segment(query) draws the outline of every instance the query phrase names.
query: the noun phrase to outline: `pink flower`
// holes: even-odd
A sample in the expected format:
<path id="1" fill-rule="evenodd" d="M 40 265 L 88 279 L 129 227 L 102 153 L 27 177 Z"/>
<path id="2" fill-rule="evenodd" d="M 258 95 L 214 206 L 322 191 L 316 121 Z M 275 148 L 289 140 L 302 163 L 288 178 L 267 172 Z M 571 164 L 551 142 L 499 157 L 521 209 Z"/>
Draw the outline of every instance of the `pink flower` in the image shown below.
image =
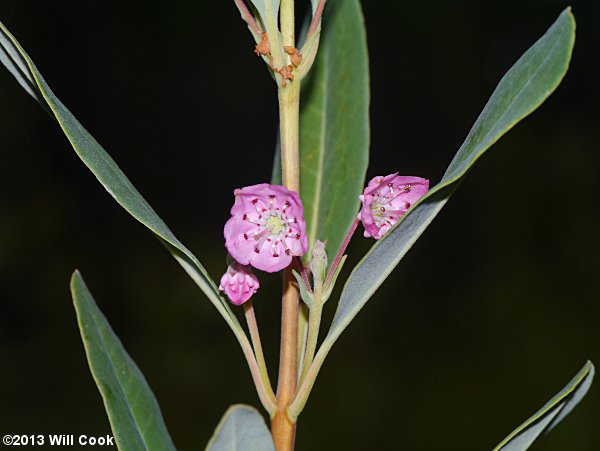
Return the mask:
<path id="1" fill-rule="evenodd" d="M 293 256 L 301 256 L 305 254 L 308 248 L 308 241 L 305 232 L 306 228 L 302 203 L 297 193 L 293 192 L 282 186 L 264 183 L 235 190 L 235 203 L 231 210 L 232 217 L 227 221 L 224 230 L 225 242 L 226 247 L 233 258 L 243 265 L 251 265 L 261 270 L 269 272 L 276 272 L 285 268 L 290 265 Z"/>
<path id="2" fill-rule="evenodd" d="M 220 290 L 226 293 L 232 303 L 236 305 L 240 305 L 246 302 L 258 289 L 260 285 L 257 277 L 253 274 L 248 266 L 244 266 L 236 262 L 232 262 L 228 267 L 226 272 L 221 279 L 219 289 Z"/>
<path id="3" fill-rule="evenodd" d="M 363 205 L 358 217 L 365 227 L 364 236 L 379 239 L 384 236 L 405 212 L 429 190 L 429 180 L 418 177 L 408 176 L 400 176 L 396 174 L 385 176 L 377 176 L 370 181 L 363 194 L 359 197 Z"/>

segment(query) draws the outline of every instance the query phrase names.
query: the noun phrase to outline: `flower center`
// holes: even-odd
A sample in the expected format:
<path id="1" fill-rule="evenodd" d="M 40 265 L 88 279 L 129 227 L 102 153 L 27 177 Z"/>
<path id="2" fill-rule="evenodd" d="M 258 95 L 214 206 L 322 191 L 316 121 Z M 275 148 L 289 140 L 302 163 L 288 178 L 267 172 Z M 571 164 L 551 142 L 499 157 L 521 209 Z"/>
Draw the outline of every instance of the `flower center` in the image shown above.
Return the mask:
<path id="1" fill-rule="evenodd" d="M 260 253 L 266 243 L 273 257 L 279 257 L 282 249 L 286 255 L 291 255 L 292 252 L 288 245 L 287 240 L 292 239 L 299 240 L 301 235 L 297 225 L 297 221 L 295 217 L 288 216 L 285 212 L 291 206 L 287 200 L 281 207 L 277 205 L 275 196 L 269 196 L 269 205 L 264 205 L 263 202 L 256 199 L 252 202 L 255 206 L 257 217 L 251 218 L 248 214 L 244 214 L 243 218 L 244 220 L 256 225 L 256 229 L 252 232 L 243 235 L 246 240 L 253 239 L 256 243 L 254 249 L 255 253 Z"/>
<path id="2" fill-rule="evenodd" d="M 374 194 L 374 199 L 370 206 L 376 225 L 380 227 L 386 224 L 390 226 L 412 205 L 400 199 L 400 195 L 410 192 L 413 186 L 408 185 L 394 187 L 393 183 L 389 183 L 384 187 L 378 189 Z"/>
<path id="3" fill-rule="evenodd" d="M 265 225 L 269 229 L 272 234 L 278 234 L 285 228 L 285 224 L 282 219 L 278 216 L 277 215 L 273 215 L 267 220 Z"/>

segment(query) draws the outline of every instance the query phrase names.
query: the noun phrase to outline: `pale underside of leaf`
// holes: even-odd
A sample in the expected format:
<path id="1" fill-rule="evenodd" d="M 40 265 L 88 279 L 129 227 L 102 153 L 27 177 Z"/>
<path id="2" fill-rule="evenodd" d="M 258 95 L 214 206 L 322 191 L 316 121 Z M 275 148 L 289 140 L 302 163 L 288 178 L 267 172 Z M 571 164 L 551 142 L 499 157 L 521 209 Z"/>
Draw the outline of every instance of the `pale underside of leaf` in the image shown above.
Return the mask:
<path id="1" fill-rule="evenodd" d="M 569 414 L 576 405 L 581 401 L 588 391 L 593 381 L 595 370 L 592 362 L 587 362 L 580 372 L 556 395 L 543 407 L 515 430 L 494 449 L 494 451 L 523 451 L 529 448 L 537 439 L 550 431 Z"/>
<path id="2" fill-rule="evenodd" d="M 440 183 L 417 203 L 409 211 L 392 229 L 388 234 L 378 241 L 354 269 L 344 287 L 332 325 L 320 351 L 322 360 L 343 331 L 431 222 L 445 204 L 464 176 L 476 161 L 485 151 L 518 122 L 537 108 L 557 87 L 567 71 L 574 43 L 575 22 L 570 9 L 566 9 L 541 39 L 535 43 L 503 77 L 451 164 Z"/>
<path id="3" fill-rule="evenodd" d="M 221 420 L 206 448 L 206 451 L 273 451 L 275 450 L 272 438 L 263 418 L 257 410 L 249 406 L 243 405 L 234 405 L 229 408 Z"/>

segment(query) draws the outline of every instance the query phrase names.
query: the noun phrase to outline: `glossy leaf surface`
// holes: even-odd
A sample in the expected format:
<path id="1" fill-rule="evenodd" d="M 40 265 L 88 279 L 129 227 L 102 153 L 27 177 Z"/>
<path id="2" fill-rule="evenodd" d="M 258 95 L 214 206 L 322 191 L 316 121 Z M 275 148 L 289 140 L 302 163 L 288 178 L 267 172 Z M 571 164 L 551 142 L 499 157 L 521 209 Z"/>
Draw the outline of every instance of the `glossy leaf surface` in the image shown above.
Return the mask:
<path id="1" fill-rule="evenodd" d="M 318 53 L 313 68 L 303 83 L 301 95 L 301 155 L 301 196 L 304 206 L 310 247 L 317 239 L 327 242 L 327 252 L 332 262 L 340 247 L 346 234 L 358 212 L 359 204 L 358 196 L 362 193 L 368 163 L 369 143 L 369 69 L 365 27 L 360 2 L 356 0 L 338 0 L 328 3 L 325 12 Z"/>
<path id="2" fill-rule="evenodd" d="M 165 425 L 158 404 L 146 380 L 140 370 L 127 353 L 105 317 L 99 309 L 79 272 L 75 271 L 71 280 L 71 290 L 80 330 L 91 372 L 103 399 L 117 446 L 123 450 L 176 450 Z"/>
<path id="3" fill-rule="evenodd" d="M 215 431 L 206 449 L 208 451 L 273 451 L 275 450 L 272 438 L 263 418 L 256 409 L 245 405 L 234 405 L 229 408 L 221 420 Z"/>

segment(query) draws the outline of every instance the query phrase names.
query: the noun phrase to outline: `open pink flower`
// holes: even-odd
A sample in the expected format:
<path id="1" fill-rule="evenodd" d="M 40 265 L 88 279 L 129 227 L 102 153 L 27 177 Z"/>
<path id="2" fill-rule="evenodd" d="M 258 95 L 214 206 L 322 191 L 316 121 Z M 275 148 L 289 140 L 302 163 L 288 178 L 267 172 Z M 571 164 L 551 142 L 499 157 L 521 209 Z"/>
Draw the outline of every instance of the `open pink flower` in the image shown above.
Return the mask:
<path id="1" fill-rule="evenodd" d="M 226 293 L 232 303 L 236 305 L 240 305 L 246 302 L 258 289 L 260 285 L 257 277 L 251 272 L 250 267 L 242 265 L 236 262 L 232 262 L 228 267 L 226 272 L 221 279 L 219 289 L 220 290 Z"/>
<path id="2" fill-rule="evenodd" d="M 370 181 L 360 198 L 363 205 L 358 217 L 365 228 L 364 236 L 379 239 L 384 236 L 405 212 L 429 190 L 429 180 L 418 177 L 408 176 L 400 176 L 396 173 L 386 176 L 377 176 Z"/>
<path id="3" fill-rule="evenodd" d="M 224 230 L 225 242 L 226 247 L 233 258 L 243 265 L 251 265 L 261 270 L 269 272 L 275 272 L 283 269 L 290 265 L 293 256 L 301 256 L 305 254 L 308 248 L 308 241 L 305 232 L 306 228 L 303 207 L 298 195 L 282 186 L 264 183 L 235 190 L 235 203 L 231 210 L 232 217 L 227 221 Z"/>

